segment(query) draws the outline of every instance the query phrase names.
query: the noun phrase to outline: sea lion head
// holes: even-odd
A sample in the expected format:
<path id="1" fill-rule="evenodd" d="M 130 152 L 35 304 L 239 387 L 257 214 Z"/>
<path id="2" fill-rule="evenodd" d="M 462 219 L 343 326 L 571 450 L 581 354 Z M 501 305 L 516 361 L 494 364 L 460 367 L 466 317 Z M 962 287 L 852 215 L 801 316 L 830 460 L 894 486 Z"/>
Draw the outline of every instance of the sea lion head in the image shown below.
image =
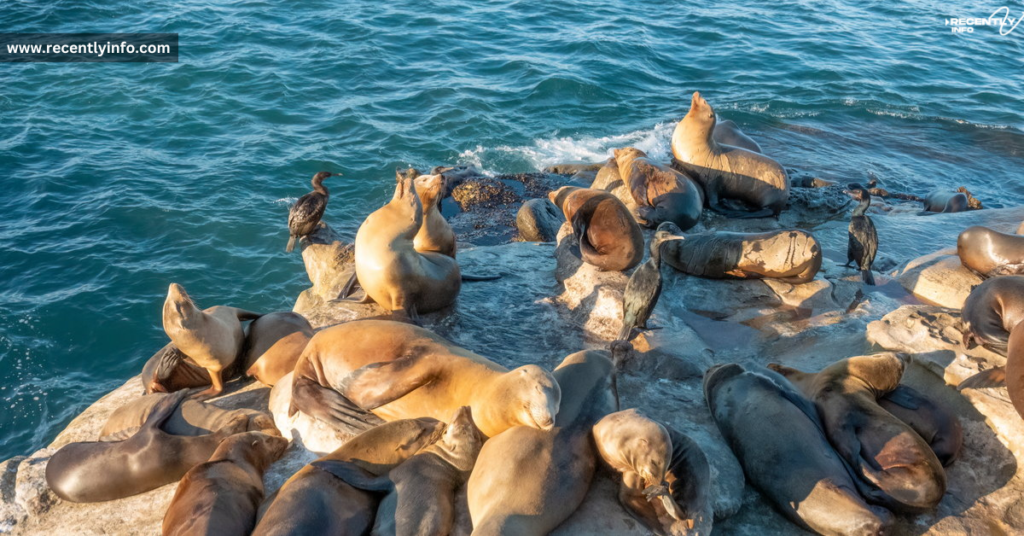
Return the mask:
<path id="1" fill-rule="evenodd" d="M 691 102 L 691 107 L 684 120 L 690 127 L 695 129 L 694 133 L 702 135 L 706 134 L 709 140 L 716 123 L 716 115 L 710 104 L 701 96 L 699 92 L 694 92 Z"/>
<path id="2" fill-rule="evenodd" d="M 673 449 L 668 430 L 662 425 L 636 409 L 629 409 L 610 414 L 597 423 L 593 431 L 595 439 L 599 438 L 598 445 L 601 454 L 606 460 L 610 458 L 633 469 L 643 479 L 643 487 L 661 485 L 665 480 Z"/>
<path id="3" fill-rule="evenodd" d="M 703 383 L 705 398 L 710 405 L 712 400 L 721 384 L 726 381 L 747 371 L 741 365 L 734 363 L 728 364 L 720 364 L 710 367 L 705 373 Z"/>
<path id="4" fill-rule="evenodd" d="M 175 282 L 169 285 L 168 291 L 163 308 L 163 322 L 166 331 L 176 328 L 180 328 L 186 325 L 195 318 L 198 313 L 201 313 L 183 287 Z"/>
<path id="5" fill-rule="evenodd" d="M 446 427 L 442 437 L 438 443 L 441 449 L 447 453 L 449 460 L 459 469 L 465 471 L 471 470 L 484 441 L 483 434 L 476 425 L 472 417 L 470 406 L 461 406 L 455 413 Z"/>
<path id="6" fill-rule="evenodd" d="M 536 365 L 525 365 L 508 373 L 509 384 L 511 399 L 507 402 L 518 414 L 519 424 L 543 430 L 549 430 L 554 427 L 561 400 L 561 389 L 551 373 Z"/>
<path id="7" fill-rule="evenodd" d="M 400 214 L 407 216 L 412 219 L 412 233 L 415 234 L 422 225 L 423 218 L 422 207 L 415 185 L 415 179 L 405 178 L 397 182 L 395 193 L 392 200 L 389 204 L 389 207 L 393 207 L 398 210 Z"/>
<path id="8" fill-rule="evenodd" d="M 578 187 L 568 186 L 563 186 L 548 193 L 548 197 L 559 209 L 564 211 L 564 203 L 567 197 L 573 192 L 579 189 Z"/>
<path id="9" fill-rule="evenodd" d="M 415 179 L 422 175 L 419 171 L 414 168 L 410 167 L 405 170 L 400 169 L 396 167 L 396 182 L 400 182 L 407 178 Z"/>
<path id="10" fill-rule="evenodd" d="M 440 440 L 447 428 L 444 422 L 431 418 L 424 417 L 415 419 L 405 419 L 397 421 L 393 421 L 377 427 L 375 430 L 382 430 L 386 429 L 389 434 L 402 438 L 401 442 L 397 443 L 394 449 L 401 459 L 406 459 L 424 448 L 429 446 Z"/>
<path id="11" fill-rule="evenodd" d="M 418 194 L 423 208 L 426 209 L 436 206 L 439 204 L 444 184 L 444 177 L 440 174 L 432 175 L 420 175 L 415 177 L 416 190 Z"/>
<path id="12" fill-rule="evenodd" d="M 891 391 L 899 385 L 906 368 L 911 359 L 908 353 L 885 352 L 880 354 L 848 358 L 846 367 L 841 367 L 841 371 L 860 380 L 877 395 Z"/>
<path id="13" fill-rule="evenodd" d="M 631 162 L 637 158 L 646 158 L 647 154 L 643 151 L 634 147 L 626 147 L 613 150 L 613 156 L 618 166 L 628 166 Z"/>
<path id="14" fill-rule="evenodd" d="M 144 371 L 149 373 L 144 375 L 143 380 L 145 383 L 146 394 L 159 393 L 166 393 L 170 391 L 170 386 L 166 385 L 167 381 L 172 375 L 178 366 L 184 359 L 184 355 L 177 348 L 172 345 L 168 345 L 159 356 L 152 371 Z"/>
<path id="15" fill-rule="evenodd" d="M 281 458 L 288 446 L 288 440 L 280 436 L 269 435 L 261 432 L 251 431 L 233 435 L 222 441 L 210 459 L 214 461 L 227 459 L 247 462 L 262 472 L 274 462 Z"/>

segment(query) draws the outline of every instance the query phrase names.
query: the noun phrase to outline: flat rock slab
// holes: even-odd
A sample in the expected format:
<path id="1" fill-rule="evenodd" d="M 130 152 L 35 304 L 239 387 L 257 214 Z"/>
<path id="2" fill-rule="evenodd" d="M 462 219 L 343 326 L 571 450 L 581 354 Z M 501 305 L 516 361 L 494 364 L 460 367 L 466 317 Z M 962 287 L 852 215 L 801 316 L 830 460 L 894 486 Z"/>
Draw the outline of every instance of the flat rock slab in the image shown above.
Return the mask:
<path id="1" fill-rule="evenodd" d="M 979 276 L 962 266 L 955 247 L 945 249 L 918 258 L 911 261 L 899 271 L 898 280 L 904 288 L 927 303 L 955 309 L 960 309 L 973 288 L 984 280 Z"/>

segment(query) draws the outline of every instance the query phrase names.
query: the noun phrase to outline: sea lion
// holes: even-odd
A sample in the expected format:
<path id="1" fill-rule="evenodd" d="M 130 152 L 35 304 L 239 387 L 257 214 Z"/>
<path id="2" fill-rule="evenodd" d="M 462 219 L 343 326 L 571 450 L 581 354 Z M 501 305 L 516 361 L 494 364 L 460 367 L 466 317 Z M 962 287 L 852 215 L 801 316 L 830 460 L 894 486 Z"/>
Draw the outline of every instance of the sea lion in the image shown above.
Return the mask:
<path id="1" fill-rule="evenodd" d="M 969 210 L 969 202 L 966 194 L 959 192 L 950 192 L 939 190 L 929 193 L 923 200 L 924 208 L 924 212 L 929 213 L 950 213 L 961 212 Z"/>
<path id="2" fill-rule="evenodd" d="M 279 491 L 268 499 L 266 509 L 253 532 L 253 536 L 280 536 L 298 534 L 367 535 L 374 524 L 378 501 L 378 496 L 354 488 L 329 472 L 307 465 L 283 484 Z M 316 461 L 349 461 L 376 476 L 383 475 L 440 438 L 447 427 L 443 422 L 430 418 L 399 420 L 382 424 L 353 438 L 336 450 Z"/>
<path id="3" fill-rule="evenodd" d="M 163 519 L 162 532 L 164 536 L 206 535 L 215 536 L 249 536 L 255 527 L 257 509 L 264 496 L 263 475 L 267 468 L 282 456 L 288 445 L 286 438 L 255 432 L 246 432 L 229 437 L 220 444 L 208 461 L 193 468 L 185 474 L 178 486 Z"/>
<path id="4" fill-rule="evenodd" d="M 573 175 L 580 172 L 599 171 L 603 165 L 603 163 L 561 163 L 548 166 L 542 169 L 546 173 L 569 175 Z"/>
<path id="5" fill-rule="evenodd" d="M 563 392 L 562 406 L 557 415 L 554 428 L 545 430 L 524 426 L 517 426 L 489 439 L 482 448 L 475 468 L 467 484 L 468 506 L 476 536 L 506 535 L 540 535 L 549 533 L 577 509 L 586 495 L 594 473 L 597 457 L 591 438 L 591 429 L 603 417 L 619 409 L 613 390 L 615 369 L 629 343 L 617 342 L 612 345 L 614 357 L 606 351 L 592 350 L 571 354 L 555 369 L 554 375 Z"/>
<path id="6" fill-rule="evenodd" d="M 744 149 L 757 153 L 762 153 L 760 146 L 751 138 L 744 133 L 733 120 L 721 120 L 716 118 L 716 122 L 713 131 L 712 137 L 719 145 L 727 145 Z"/>
<path id="7" fill-rule="evenodd" d="M 198 400 L 205 400 L 223 392 L 224 370 L 234 363 L 243 350 L 244 336 L 241 321 L 257 319 L 260 314 L 226 306 L 216 306 L 203 310 L 198 309 L 183 287 L 171 282 L 163 308 L 163 325 L 165 332 L 177 348 L 197 365 L 206 369 L 211 379 L 211 387 L 195 395 Z"/>
<path id="8" fill-rule="evenodd" d="M 341 173 L 322 172 L 315 174 L 311 181 L 314 191 L 306 194 L 299 198 L 295 204 L 290 208 L 288 221 L 289 233 L 289 240 L 286 246 L 286 252 L 292 252 L 297 241 L 310 234 L 316 230 L 325 211 L 329 198 L 329 190 L 322 185 L 323 180 L 332 176 L 340 176 Z"/>
<path id="9" fill-rule="evenodd" d="M 490 438 L 511 427 L 520 425 L 550 430 L 559 410 L 560 390 L 552 374 L 535 365 L 526 365 L 510 371 L 483 357 L 457 346 L 428 330 L 409 324 L 384 320 L 359 320 L 324 329 L 313 337 L 295 368 L 291 412 L 298 410 L 334 425 L 365 426 L 362 412 L 369 411 L 384 421 L 421 417 L 445 418 L 462 405 L 471 406 L 477 427 Z"/>
<path id="10" fill-rule="evenodd" d="M 456 254 L 456 238 L 453 230 L 439 210 L 445 183 L 443 176 L 439 174 L 433 175 L 420 175 L 415 178 L 415 187 L 421 203 L 423 214 L 423 222 L 413 241 L 413 248 L 419 252 L 434 252 L 454 258 Z M 396 172 L 398 180 L 403 180 L 402 175 Z"/>
<path id="11" fill-rule="evenodd" d="M 628 186 L 622 179 L 619 172 L 619 167 L 617 161 L 613 156 L 607 160 L 605 164 L 599 169 L 594 179 L 589 188 L 605 191 L 613 195 L 623 203 L 634 218 L 639 221 L 638 210 L 638 206 Z"/>
<path id="12" fill-rule="evenodd" d="M 631 274 L 623 293 L 623 324 L 617 339 L 627 341 L 631 339 L 634 330 L 649 330 L 647 323 L 660 297 L 662 290 L 662 279 L 660 269 L 660 244 L 668 235 L 668 231 L 663 230 L 672 228 L 662 224 L 650 241 L 649 245 L 650 257 Z"/>
<path id="13" fill-rule="evenodd" d="M 520 238 L 525 241 L 536 242 L 555 242 L 560 228 L 563 222 L 561 211 L 548 199 L 535 198 L 526 201 L 517 212 L 516 219 L 516 225 Z"/>
<path id="14" fill-rule="evenodd" d="M 962 426 L 958 418 L 953 412 L 939 404 L 930 400 L 909 386 L 900 385 L 893 391 L 878 399 L 878 405 L 911 427 L 920 437 L 926 441 L 942 465 L 949 466 L 960 456 L 963 439 Z"/>
<path id="15" fill-rule="evenodd" d="M 208 460 L 222 440 L 247 428 L 248 418 L 243 415 L 234 416 L 225 426 L 213 433 L 194 437 L 170 435 L 159 428 L 171 416 L 178 405 L 187 395 L 187 391 L 181 391 L 161 400 L 139 431 L 128 440 L 116 442 L 82 442 L 66 444 L 50 458 L 45 471 L 47 483 L 58 497 L 69 502 L 101 502 L 137 495 L 179 480 L 191 468 Z"/>
<path id="16" fill-rule="evenodd" d="M 593 427 L 593 436 L 600 456 L 621 478 L 618 500 L 632 515 L 657 534 L 671 534 L 710 535 L 714 516 L 707 497 L 710 483 L 710 467 L 703 453 L 692 440 L 651 419 L 637 409 L 618 411 L 606 416 Z"/>
<path id="17" fill-rule="evenodd" d="M 963 345 L 969 349 L 977 345 L 981 345 L 1001 355 L 1007 355 L 1007 343 L 1010 331 L 1024 318 L 1024 276 L 1013 275 L 987 279 L 971 290 L 961 310 L 961 315 L 964 326 L 963 337 Z"/>
<path id="18" fill-rule="evenodd" d="M 564 186 L 549 193 L 548 198 L 562 210 L 567 221 L 571 222 L 574 234 L 579 243 L 582 260 L 605 271 L 623 271 L 631 269 L 642 261 L 644 241 L 641 229 L 625 206 L 614 195 L 598 190 Z"/>
<path id="19" fill-rule="evenodd" d="M 474 424 L 469 407 L 463 406 L 456 411 L 441 438 L 396 467 L 385 476 L 376 476 L 350 462 L 334 460 L 315 461 L 311 465 L 331 473 L 358 489 L 386 493 L 379 506 L 372 534 L 383 536 L 449 536 L 455 520 L 455 497 L 457 489 L 463 486 L 473 468 L 484 440 L 483 436 Z"/>
<path id="20" fill-rule="evenodd" d="M 633 147 L 614 149 L 615 159 L 619 167 L 619 175 L 627 186 L 638 207 L 637 212 L 642 224 L 648 227 L 656 227 L 664 221 L 671 221 L 683 230 L 688 230 L 699 222 L 704 204 L 702 188 L 685 175 L 673 169 L 650 160 L 644 152 Z"/>
<path id="21" fill-rule="evenodd" d="M 671 143 L 674 158 L 673 165 L 693 178 L 703 186 L 709 208 L 727 216 L 736 218 L 777 217 L 786 206 L 789 197 L 790 183 L 785 169 L 774 160 L 763 155 L 743 148 L 720 144 L 712 137 L 716 122 L 714 110 L 698 93 L 694 92 L 690 110 L 675 128 Z M 723 207 L 721 202 L 725 198 L 739 201 L 754 210 L 736 210 Z"/>
<path id="22" fill-rule="evenodd" d="M 877 399 L 898 387 L 909 358 L 907 354 L 888 352 L 869 356 L 857 356 L 841 360 L 816 373 L 805 373 L 793 368 L 774 364 L 768 366 L 784 376 L 814 402 L 830 441 L 834 448 L 866 485 L 861 491 L 870 500 L 894 510 L 913 513 L 927 511 L 938 505 L 946 489 L 946 476 L 941 464 L 930 447 L 913 429 L 879 406 Z"/>
<path id="23" fill-rule="evenodd" d="M 245 408 L 233 410 L 223 409 L 213 405 L 193 400 L 186 400 L 175 408 L 172 414 L 160 428 L 168 434 L 180 436 L 197 436 L 211 433 L 224 427 L 238 415 L 244 415 L 247 420 L 246 431 L 263 431 L 273 434 L 277 432 L 272 416 L 258 410 Z M 134 400 L 118 408 L 111 414 L 100 433 L 99 441 L 118 441 L 126 439 L 138 432 L 161 401 L 174 395 L 155 393 Z"/>
<path id="24" fill-rule="evenodd" d="M 293 370 L 296 362 L 314 332 L 312 327 L 303 315 L 292 312 L 278 312 L 265 315 L 252 322 L 246 335 L 243 358 L 243 365 L 248 376 L 253 377 L 265 385 L 272 386 L 283 376 Z"/>
<path id="25" fill-rule="evenodd" d="M 453 303 L 458 295 L 462 280 L 458 264 L 454 258 L 440 253 L 416 251 L 413 242 L 423 223 L 424 217 L 420 200 L 413 179 L 404 179 L 398 184 L 392 201 L 368 216 L 357 232 L 355 247 L 356 277 L 368 296 L 387 311 L 398 312 L 414 320 L 419 314 L 439 310 Z"/>
<path id="26" fill-rule="evenodd" d="M 1009 397 L 1019 415 L 1024 419 L 1024 324 L 1019 324 L 1012 330 L 1008 343 L 1008 352 L 1007 363 L 1005 367 L 1005 379 Z"/>
<path id="27" fill-rule="evenodd" d="M 141 376 L 144 389 L 146 394 L 175 392 L 184 389 L 209 386 L 211 382 L 210 376 L 206 370 L 188 362 L 188 357 L 183 353 L 172 343 L 168 343 L 154 354 L 144 365 Z"/>
<path id="28" fill-rule="evenodd" d="M 1003 275 L 1024 275 L 1024 236 L 999 232 L 982 226 L 971 226 L 959 234 L 957 241 L 957 252 L 963 266 L 985 278 L 989 278 Z"/>
<path id="29" fill-rule="evenodd" d="M 803 230 L 784 230 L 761 233 L 746 233 L 714 231 L 684 235 L 672 222 L 665 222 L 658 230 L 667 234 L 661 243 L 661 258 L 662 262 L 684 273 L 714 279 L 777 279 L 791 283 L 805 283 L 813 279 L 821 266 L 823 257 L 820 245 L 811 233 Z"/>
<path id="30" fill-rule="evenodd" d="M 805 529 L 828 535 L 879 535 L 892 524 L 892 516 L 886 510 L 869 506 L 861 496 L 848 468 L 827 441 L 819 423 L 815 406 L 781 378 L 767 370 L 759 369 L 747 370 L 737 364 L 711 366 L 704 378 L 704 393 L 714 421 L 743 468 L 749 482 L 785 517 Z"/>

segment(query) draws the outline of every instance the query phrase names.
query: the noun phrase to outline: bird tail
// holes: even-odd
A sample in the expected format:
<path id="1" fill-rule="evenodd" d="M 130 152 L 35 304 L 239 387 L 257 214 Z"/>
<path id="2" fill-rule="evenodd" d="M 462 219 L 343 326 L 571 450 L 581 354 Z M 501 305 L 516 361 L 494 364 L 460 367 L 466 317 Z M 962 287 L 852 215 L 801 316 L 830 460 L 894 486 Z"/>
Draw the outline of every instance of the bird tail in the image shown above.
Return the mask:
<path id="1" fill-rule="evenodd" d="M 626 341 L 630 341 L 630 335 L 632 334 L 633 328 L 632 324 L 628 323 L 624 323 L 618 336 L 617 340 Z"/>
<path id="2" fill-rule="evenodd" d="M 296 241 L 296 237 L 293 235 L 291 235 L 287 244 L 286 248 L 286 252 L 293 252 Z"/>
<path id="3" fill-rule="evenodd" d="M 861 274 L 863 282 L 868 285 L 875 286 L 876 284 L 872 272 L 869 268 L 865 270 L 861 270 Z"/>

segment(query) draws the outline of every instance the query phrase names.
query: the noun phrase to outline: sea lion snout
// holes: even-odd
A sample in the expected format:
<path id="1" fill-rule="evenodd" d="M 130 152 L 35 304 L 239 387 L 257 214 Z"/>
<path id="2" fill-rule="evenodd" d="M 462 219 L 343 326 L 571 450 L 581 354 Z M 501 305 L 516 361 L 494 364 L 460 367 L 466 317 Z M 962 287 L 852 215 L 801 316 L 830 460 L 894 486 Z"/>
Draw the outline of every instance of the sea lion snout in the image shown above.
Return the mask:
<path id="1" fill-rule="evenodd" d="M 551 430 L 555 425 L 555 420 L 560 407 L 561 397 L 561 388 L 550 373 L 536 365 L 527 365 L 516 369 L 522 381 L 520 385 L 527 415 L 524 415 L 523 424 L 545 430 Z"/>

